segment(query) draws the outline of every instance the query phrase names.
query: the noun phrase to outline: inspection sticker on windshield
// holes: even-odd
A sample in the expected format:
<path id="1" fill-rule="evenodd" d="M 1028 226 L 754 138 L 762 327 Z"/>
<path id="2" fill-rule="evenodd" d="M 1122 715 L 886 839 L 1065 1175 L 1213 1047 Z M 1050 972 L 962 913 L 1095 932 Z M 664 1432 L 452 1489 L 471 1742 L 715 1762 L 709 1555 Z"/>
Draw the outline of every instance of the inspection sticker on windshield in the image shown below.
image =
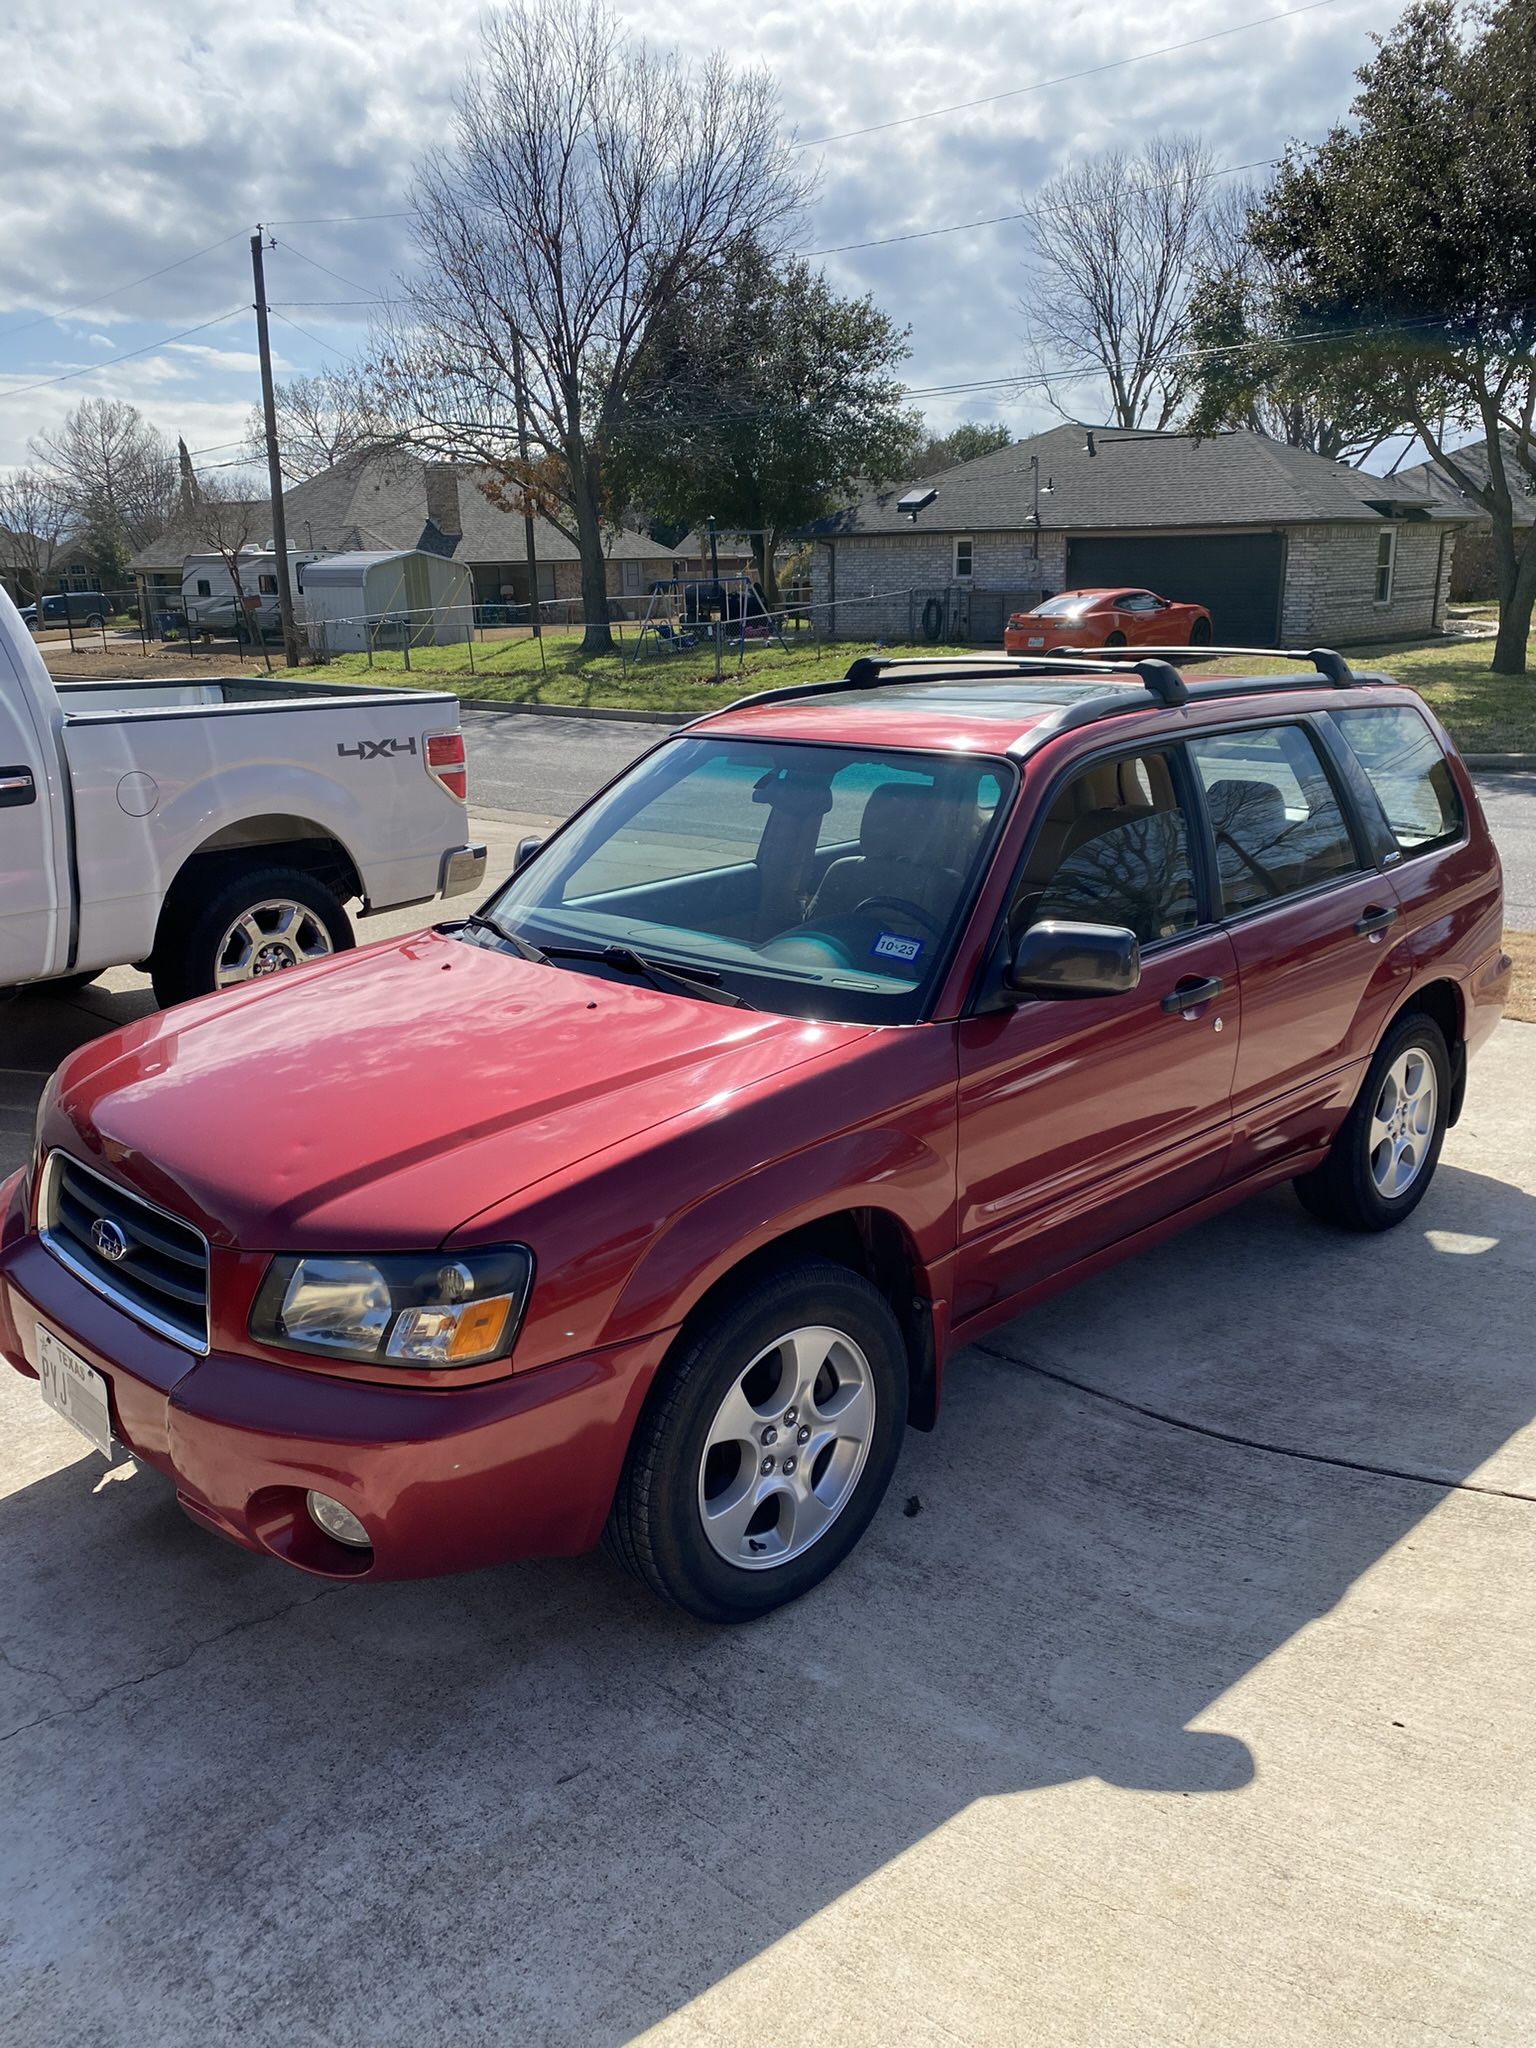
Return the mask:
<path id="1" fill-rule="evenodd" d="M 881 933 L 872 947 L 872 952 L 878 956 L 910 963 L 918 961 L 923 949 L 922 940 L 891 933 Z"/>

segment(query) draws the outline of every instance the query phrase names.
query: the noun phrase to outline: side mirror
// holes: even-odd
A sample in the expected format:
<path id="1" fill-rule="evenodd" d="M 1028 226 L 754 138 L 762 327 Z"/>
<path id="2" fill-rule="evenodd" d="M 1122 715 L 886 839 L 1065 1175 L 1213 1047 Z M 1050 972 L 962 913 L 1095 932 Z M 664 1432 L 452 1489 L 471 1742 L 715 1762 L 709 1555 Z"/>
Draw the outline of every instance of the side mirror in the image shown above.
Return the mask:
<path id="1" fill-rule="evenodd" d="M 518 843 L 516 850 L 513 869 L 514 876 L 522 871 L 542 847 L 544 840 L 539 836 L 527 836 Z"/>
<path id="2" fill-rule="evenodd" d="M 1080 997 L 1119 994 L 1137 987 L 1141 970 L 1139 943 L 1130 929 L 1059 920 L 1045 920 L 1027 927 L 1018 940 L 1004 977 L 1006 990 L 1015 995 L 1042 997 Z"/>

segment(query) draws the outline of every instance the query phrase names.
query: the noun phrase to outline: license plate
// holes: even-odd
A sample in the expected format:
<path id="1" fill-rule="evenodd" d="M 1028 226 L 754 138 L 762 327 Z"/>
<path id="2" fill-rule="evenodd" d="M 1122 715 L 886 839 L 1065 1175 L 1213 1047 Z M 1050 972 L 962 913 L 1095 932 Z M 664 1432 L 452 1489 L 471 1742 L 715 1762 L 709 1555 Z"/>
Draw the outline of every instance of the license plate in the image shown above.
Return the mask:
<path id="1" fill-rule="evenodd" d="M 114 1455 L 106 1378 L 46 1328 L 39 1326 L 37 1334 L 40 1387 L 44 1402 L 74 1426 L 110 1461 Z"/>
<path id="2" fill-rule="evenodd" d="M 1028 645 L 1032 647 L 1043 647 L 1044 643 L 1044 636 L 1036 636 L 1029 637 Z"/>

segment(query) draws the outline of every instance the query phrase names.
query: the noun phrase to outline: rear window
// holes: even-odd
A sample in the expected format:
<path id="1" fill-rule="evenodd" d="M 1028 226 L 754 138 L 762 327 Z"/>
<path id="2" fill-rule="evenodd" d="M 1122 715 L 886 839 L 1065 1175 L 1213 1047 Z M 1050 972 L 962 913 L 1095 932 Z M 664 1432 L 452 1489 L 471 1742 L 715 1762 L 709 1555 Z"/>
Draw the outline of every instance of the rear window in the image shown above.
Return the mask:
<path id="1" fill-rule="evenodd" d="M 1464 829 L 1463 809 L 1451 770 L 1426 721 L 1411 707 L 1377 707 L 1334 713 L 1335 722 L 1360 762 L 1379 799 L 1397 843 L 1406 854 L 1455 841 Z"/>

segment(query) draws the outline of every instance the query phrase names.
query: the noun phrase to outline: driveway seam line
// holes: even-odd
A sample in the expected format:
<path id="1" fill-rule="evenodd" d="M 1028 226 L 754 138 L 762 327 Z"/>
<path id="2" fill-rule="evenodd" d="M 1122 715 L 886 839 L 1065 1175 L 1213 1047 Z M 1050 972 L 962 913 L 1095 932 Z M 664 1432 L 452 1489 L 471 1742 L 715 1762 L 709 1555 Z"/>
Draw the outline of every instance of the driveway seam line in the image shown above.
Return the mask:
<path id="1" fill-rule="evenodd" d="M 1169 1427 L 1256 1452 L 1314 1463 L 1342 1470 L 1433 1487 L 1440 1491 L 1459 1490 L 1536 1505 L 1536 1495 L 1510 1489 L 1424 1474 L 1403 1469 L 1270 1443 L 1189 1421 L 1093 1386 L 1063 1373 L 977 1342 L 971 1347 L 996 1360 L 1021 1367 L 1050 1380 Z"/>

